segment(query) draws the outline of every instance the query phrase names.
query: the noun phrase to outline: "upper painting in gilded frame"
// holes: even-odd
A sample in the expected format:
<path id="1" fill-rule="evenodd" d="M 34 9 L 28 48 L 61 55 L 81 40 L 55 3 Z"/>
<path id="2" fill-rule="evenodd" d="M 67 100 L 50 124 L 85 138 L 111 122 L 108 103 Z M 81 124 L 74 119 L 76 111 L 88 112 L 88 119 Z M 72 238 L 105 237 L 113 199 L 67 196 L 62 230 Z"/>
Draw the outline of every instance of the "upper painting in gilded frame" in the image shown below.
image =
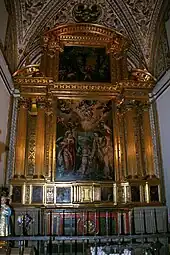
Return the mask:
<path id="1" fill-rule="evenodd" d="M 84 180 L 114 180 L 113 158 L 113 134 L 112 101 L 110 100 L 105 101 L 95 100 L 67 99 L 58 99 L 57 104 L 56 135 L 56 180 L 59 181 Z"/>
<path id="2" fill-rule="evenodd" d="M 110 82 L 111 80 L 110 69 L 110 63 L 109 56 L 110 55 L 106 54 L 106 49 L 104 48 L 85 47 L 83 46 L 80 47 L 76 46 L 66 46 L 65 45 L 64 50 L 61 54 L 60 52 L 59 71 L 59 81 L 74 82 Z"/>

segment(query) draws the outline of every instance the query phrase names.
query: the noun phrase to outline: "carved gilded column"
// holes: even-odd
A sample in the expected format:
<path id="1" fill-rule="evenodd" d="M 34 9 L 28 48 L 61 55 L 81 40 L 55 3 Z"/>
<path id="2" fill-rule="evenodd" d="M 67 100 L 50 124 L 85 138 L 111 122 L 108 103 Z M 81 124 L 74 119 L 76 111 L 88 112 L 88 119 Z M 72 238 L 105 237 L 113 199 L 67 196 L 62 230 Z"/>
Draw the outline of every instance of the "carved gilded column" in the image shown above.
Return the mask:
<path id="1" fill-rule="evenodd" d="M 31 103 L 31 108 L 28 114 L 28 129 L 27 136 L 28 134 L 27 143 L 26 161 L 25 167 L 27 175 L 28 176 L 32 177 L 34 175 L 35 171 L 35 158 L 36 140 L 36 128 L 37 114 L 37 110 L 36 99 L 34 98 L 32 98 Z"/>
<path id="2" fill-rule="evenodd" d="M 45 103 L 43 100 L 39 100 L 38 102 L 37 100 L 37 113 L 36 130 L 36 145 L 35 162 L 35 172 L 34 177 L 41 178 L 44 176 L 44 159 L 45 141 Z"/>
<path id="3" fill-rule="evenodd" d="M 45 152 L 44 169 L 45 169 L 44 172 L 45 176 L 50 178 L 52 174 L 52 161 L 53 143 L 53 116 L 52 101 L 48 101 L 46 108 L 47 110 L 46 109 L 45 124 L 46 125 L 45 132 Z"/>
<path id="4" fill-rule="evenodd" d="M 151 130 L 151 134 L 153 146 L 153 154 L 154 170 L 154 174 L 158 177 L 160 177 L 160 173 L 162 166 L 161 150 L 160 145 L 160 137 L 158 123 L 157 112 L 156 107 L 156 103 L 154 102 L 153 101 L 150 105 L 149 110 L 149 114 Z"/>
<path id="5" fill-rule="evenodd" d="M 15 177 L 19 177 L 24 178 L 25 176 L 25 157 L 26 147 L 27 129 L 27 123 L 28 105 L 28 100 L 26 99 L 21 99 L 19 102 L 18 118 L 17 123 L 17 132 L 16 141 L 15 160 L 15 169 L 14 173 Z"/>
<path id="6" fill-rule="evenodd" d="M 14 93 L 13 96 L 12 105 L 13 103 L 12 110 L 11 122 L 10 129 L 10 135 L 9 148 L 7 162 L 6 180 L 6 184 L 8 184 L 9 180 L 12 179 L 14 172 L 15 149 L 16 139 L 17 122 L 18 108 L 18 103 L 20 95 L 19 93 Z"/>
<path id="7" fill-rule="evenodd" d="M 125 111 L 124 113 L 124 108 L 123 106 L 121 110 L 121 108 L 119 109 L 118 120 L 119 140 L 119 149 L 118 147 L 119 153 L 119 179 L 120 181 L 124 181 L 124 180 L 127 175 L 127 166 L 126 149 L 126 134 L 124 117 Z"/>
<path id="8" fill-rule="evenodd" d="M 143 121 L 142 116 L 142 110 L 143 104 L 139 101 L 135 101 L 135 105 L 134 106 L 136 110 L 136 115 L 134 119 L 135 133 L 135 142 L 136 152 L 136 156 L 137 172 L 136 177 L 140 179 L 141 178 L 145 175 L 144 174 L 145 168 L 144 170 L 143 149 L 144 149 L 143 146 L 142 133 L 142 129 L 141 129 Z"/>
<path id="9" fill-rule="evenodd" d="M 116 181 L 124 181 L 126 176 L 127 176 L 127 165 L 126 146 L 126 137 L 125 122 L 124 113 L 125 115 L 124 107 L 124 103 L 123 105 L 124 99 L 123 95 L 119 95 L 116 99 L 115 103 L 116 103 L 115 115 L 114 124 L 114 137 L 115 155 L 115 159 L 114 159 L 116 171 Z"/>
<path id="10" fill-rule="evenodd" d="M 126 145 L 127 161 L 127 165 L 128 175 L 127 177 L 131 179 L 132 178 L 136 177 L 138 175 L 138 171 L 136 155 L 136 145 L 135 128 L 136 108 L 132 105 L 127 105 L 129 106 L 126 106 L 125 118 L 126 128 Z"/>
<path id="11" fill-rule="evenodd" d="M 143 126 L 144 144 L 144 149 L 145 161 L 145 165 L 146 175 L 152 176 L 153 174 L 154 176 L 154 168 L 153 161 L 154 163 L 153 152 L 153 147 L 151 131 L 150 120 L 149 111 L 149 107 L 150 106 L 146 105 L 143 110 Z"/>
<path id="12" fill-rule="evenodd" d="M 119 116 L 119 112 L 117 109 L 115 112 L 114 120 L 114 124 L 113 122 L 114 126 L 114 158 L 115 174 L 115 180 L 118 181 L 122 179 L 121 169 L 120 162 L 120 133 L 119 127 L 120 121 Z"/>

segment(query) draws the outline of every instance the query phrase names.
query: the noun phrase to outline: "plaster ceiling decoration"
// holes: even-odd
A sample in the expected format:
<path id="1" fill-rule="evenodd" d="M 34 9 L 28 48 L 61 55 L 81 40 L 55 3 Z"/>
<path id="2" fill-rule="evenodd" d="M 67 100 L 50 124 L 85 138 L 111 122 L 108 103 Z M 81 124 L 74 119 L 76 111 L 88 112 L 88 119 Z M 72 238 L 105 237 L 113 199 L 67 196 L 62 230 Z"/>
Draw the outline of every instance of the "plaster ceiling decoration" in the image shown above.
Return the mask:
<path id="1" fill-rule="evenodd" d="M 155 72 L 155 77 L 158 77 L 162 75 L 170 66 L 170 56 L 169 47 L 167 39 L 167 36 L 166 31 L 164 26 L 161 31 L 161 36 L 158 42 L 157 51 L 155 52 L 156 58 L 156 62 L 155 69 L 154 74 Z"/>
<path id="2" fill-rule="evenodd" d="M 131 13 L 137 24 L 139 28 L 141 33 L 145 36 L 146 32 L 149 30 L 149 25 L 151 21 L 153 11 L 155 7 L 156 3 L 156 1 L 154 0 L 124 0 L 126 4 L 129 8 L 129 10 Z"/>
<path id="3" fill-rule="evenodd" d="M 97 4 L 94 4 L 97 2 L 94 0 L 81 0 L 81 4 L 79 1 L 76 5 L 76 1 L 69 1 L 64 5 L 62 9 L 61 8 L 52 19 L 47 23 L 47 27 L 51 28 L 50 29 L 59 24 L 71 23 L 80 22 L 88 22 L 95 23 L 109 27 L 116 30 L 120 32 L 120 33 L 127 34 L 126 30 L 123 25 L 123 24 L 118 17 L 111 7 L 108 1 L 104 0 L 98 0 Z M 94 7 L 96 5 L 97 8 L 100 13 L 96 20 L 86 20 L 86 14 L 84 11 L 84 19 L 80 20 L 78 20 L 75 16 L 76 12 L 80 5 L 81 5 L 85 8 L 89 8 L 90 9 Z"/>
<path id="4" fill-rule="evenodd" d="M 23 1 L 19 1 L 21 2 L 22 19 L 23 27 L 23 33 L 25 34 L 30 27 L 34 20 L 39 14 L 44 6 L 45 6 L 48 1 L 46 0 L 27 0 Z"/>
<path id="5" fill-rule="evenodd" d="M 154 70 L 153 63 L 153 53 L 152 49 L 156 34 L 156 30 L 159 30 L 159 25 L 163 15 L 160 15 L 163 7 L 165 11 L 166 6 L 168 6 L 168 0 L 86 0 L 19 0 L 8 0 L 14 4 L 11 14 L 15 16 L 16 25 L 17 63 L 16 69 L 21 67 L 28 58 L 31 63 L 29 64 L 38 62 L 41 54 L 41 35 L 48 29 L 50 29 L 60 24 L 80 22 L 82 18 L 86 22 L 90 22 L 109 27 L 127 36 L 131 42 L 131 47 L 128 54 L 129 60 L 129 64 L 133 62 L 136 67 L 142 66 L 151 72 Z M 84 14 L 83 18 L 81 15 L 82 11 Z"/>

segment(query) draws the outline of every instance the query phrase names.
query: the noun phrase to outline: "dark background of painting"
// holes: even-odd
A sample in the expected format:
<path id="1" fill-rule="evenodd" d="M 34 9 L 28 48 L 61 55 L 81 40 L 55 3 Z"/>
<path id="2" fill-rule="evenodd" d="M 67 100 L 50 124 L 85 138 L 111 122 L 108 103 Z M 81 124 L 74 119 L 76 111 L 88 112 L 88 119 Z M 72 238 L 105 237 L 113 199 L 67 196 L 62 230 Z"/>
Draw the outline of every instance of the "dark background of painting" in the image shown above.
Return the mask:
<path id="1" fill-rule="evenodd" d="M 43 201 L 43 187 L 39 186 L 33 186 L 32 191 L 32 203 L 42 203 Z"/>
<path id="2" fill-rule="evenodd" d="M 82 47 L 74 46 L 68 46 L 64 47 L 64 52 L 60 53 L 59 72 L 59 81 L 64 81 L 81 82 L 85 81 L 92 82 L 109 82 L 111 81 L 110 70 L 110 64 L 109 55 L 106 54 L 106 49 L 104 48 Z"/>

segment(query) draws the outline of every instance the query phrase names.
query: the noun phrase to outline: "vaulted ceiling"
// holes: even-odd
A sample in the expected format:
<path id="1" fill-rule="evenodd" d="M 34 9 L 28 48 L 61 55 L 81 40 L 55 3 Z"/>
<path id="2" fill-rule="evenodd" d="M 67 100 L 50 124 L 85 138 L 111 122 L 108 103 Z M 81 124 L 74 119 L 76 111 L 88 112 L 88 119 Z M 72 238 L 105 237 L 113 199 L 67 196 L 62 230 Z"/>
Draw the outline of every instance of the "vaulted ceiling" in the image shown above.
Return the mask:
<path id="1" fill-rule="evenodd" d="M 166 35 L 164 24 L 166 18 L 169 0 L 85 0 L 6 0 L 6 4 L 10 15 L 6 40 L 5 52 L 8 60 L 13 58 L 13 64 L 10 68 L 14 71 L 23 66 L 26 62 L 30 64 L 38 63 L 41 55 L 41 38 L 44 32 L 49 29 L 54 27 L 59 24 L 72 23 L 78 22 L 75 15 L 76 6 L 81 3 L 85 8 L 97 4 L 97 10 L 99 10 L 99 14 L 94 23 L 95 23 L 109 27 L 123 34 L 129 38 L 131 42 L 131 46 L 128 52 L 128 62 L 130 67 L 141 68 L 146 68 L 155 75 L 160 72 L 157 68 L 155 61 L 159 54 L 160 41 L 163 40 L 164 48 L 166 43 L 165 53 L 169 51 L 166 39 L 160 39 L 167 36 Z M 89 20 L 84 18 L 84 22 Z"/>

